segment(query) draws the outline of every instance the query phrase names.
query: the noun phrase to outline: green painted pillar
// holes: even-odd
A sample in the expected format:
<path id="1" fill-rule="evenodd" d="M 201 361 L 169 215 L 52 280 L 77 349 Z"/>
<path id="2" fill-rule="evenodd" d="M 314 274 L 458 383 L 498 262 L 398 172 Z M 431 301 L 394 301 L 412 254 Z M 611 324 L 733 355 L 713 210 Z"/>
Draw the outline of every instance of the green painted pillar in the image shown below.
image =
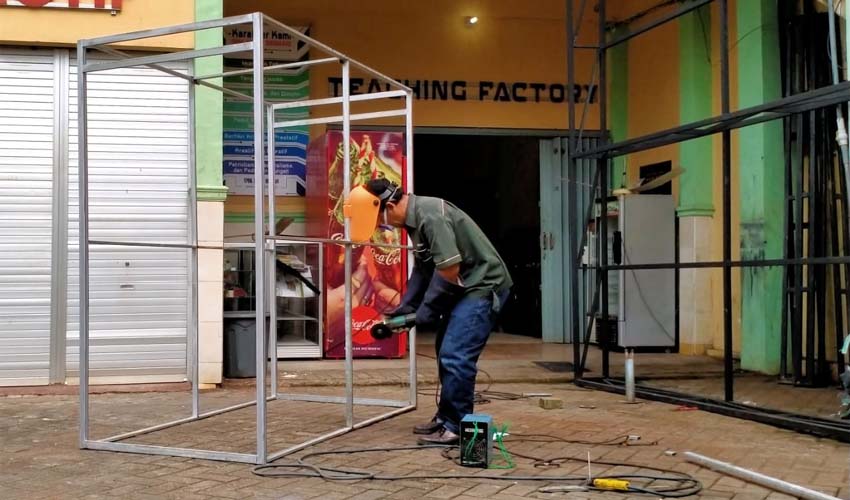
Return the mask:
<path id="1" fill-rule="evenodd" d="M 782 121 L 773 121 L 739 130 L 739 136 L 738 181 L 740 192 L 740 234 L 741 256 L 742 260 L 781 258 L 783 241 L 784 155 Z M 748 0 L 737 2 L 737 33 L 747 33 L 738 41 L 738 85 L 739 107 L 748 107 L 781 98 L 780 48 L 777 21 L 777 0 Z M 782 280 L 781 268 L 742 268 L 742 321 L 741 358 L 742 368 L 775 375 L 779 371 Z"/>
<path id="2" fill-rule="evenodd" d="M 628 41 L 610 49 L 607 55 L 609 67 L 607 72 L 609 80 L 609 117 L 608 121 L 611 131 L 612 141 L 617 142 L 622 141 L 628 138 Z M 623 175 L 626 169 L 626 156 L 619 156 L 612 160 L 612 172 L 610 176 L 610 187 L 615 189 L 625 182 Z M 619 28 L 613 34 L 614 39 L 628 32 L 626 28 Z"/>
<path id="3" fill-rule="evenodd" d="M 679 19 L 680 54 L 679 58 L 680 106 L 680 123 L 684 124 L 707 118 L 713 115 L 712 104 L 711 24 L 711 11 L 708 5 Z M 680 165 L 685 169 L 679 180 L 679 204 L 677 211 L 680 217 L 699 216 L 712 216 L 714 212 L 712 188 L 713 142 L 710 136 L 679 143 Z"/>
<path id="4" fill-rule="evenodd" d="M 228 190 L 223 184 L 222 110 L 223 106 L 223 96 L 219 91 L 196 85 L 195 92 L 195 130 L 198 201 L 224 201 Z M 195 20 L 198 21 L 223 18 L 223 0 L 195 0 Z M 222 28 L 199 31 L 195 33 L 195 49 L 221 46 L 223 39 Z M 196 75 L 219 73 L 223 71 L 223 63 L 221 55 L 196 59 L 194 63 L 194 71 Z M 208 80 L 217 85 L 222 85 L 221 79 Z"/>
<path id="5" fill-rule="evenodd" d="M 684 171 L 679 178 L 679 194 L 677 212 L 679 219 L 679 257 L 682 262 L 713 260 L 711 241 L 713 237 L 713 142 L 711 137 L 705 137 L 679 143 L 679 159 Z M 709 5 L 679 18 L 679 120 L 682 125 L 713 116 L 711 42 L 711 9 Z M 713 302 L 705 299 L 712 294 L 711 272 L 706 270 L 682 269 L 679 278 L 679 309 L 680 353 L 690 355 L 703 355 L 713 346 Z"/>

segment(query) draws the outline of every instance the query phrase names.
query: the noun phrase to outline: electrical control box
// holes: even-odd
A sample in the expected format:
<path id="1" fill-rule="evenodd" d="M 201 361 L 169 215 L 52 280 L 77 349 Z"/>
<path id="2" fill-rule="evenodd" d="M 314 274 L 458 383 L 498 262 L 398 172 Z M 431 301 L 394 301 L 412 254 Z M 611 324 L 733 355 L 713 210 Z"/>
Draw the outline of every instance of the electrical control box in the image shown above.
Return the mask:
<path id="1" fill-rule="evenodd" d="M 675 301 L 675 269 L 670 269 L 619 270 L 619 328 L 617 342 L 621 348 L 672 348 L 676 344 Z M 675 205 L 672 195 L 641 194 L 620 197 L 619 231 L 622 235 L 621 255 L 624 264 L 651 264 L 674 262 L 676 255 Z"/>
<path id="2" fill-rule="evenodd" d="M 488 468 L 491 461 L 493 449 L 493 421 L 491 415 L 477 414 L 469 414 L 463 418 L 460 424 L 460 465 L 468 467 Z"/>

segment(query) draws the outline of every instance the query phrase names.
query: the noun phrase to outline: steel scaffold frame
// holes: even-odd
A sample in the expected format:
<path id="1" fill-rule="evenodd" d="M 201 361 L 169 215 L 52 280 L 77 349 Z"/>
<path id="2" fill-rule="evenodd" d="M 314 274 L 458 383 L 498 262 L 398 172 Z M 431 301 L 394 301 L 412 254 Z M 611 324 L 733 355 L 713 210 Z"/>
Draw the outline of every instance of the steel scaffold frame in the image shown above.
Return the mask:
<path id="1" fill-rule="evenodd" d="M 256 13 L 82 40 L 77 43 L 79 95 L 80 311 L 80 408 L 79 447 L 86 449 L 172 456 L 260 464 L 264 464 L 313 445 L 415 409 L 417 404 L 415 328 L 408 336 L 409 364 L 409 394 L 406 400 L 355 398 L 353 383 L 351 272 L 352 246 L 391 247 L 400 251 L 411 250 L 407 245 L 356 244 L 350 240 L 350 218 L 344 218 L 344 240 L 276 235 L 274 207 L 275 161 L 274 134 L 278 128 L 342 122 L 344 133 L 344 151 L 350 152 L 350 123 L 354 120 L 367 120 L 388 117 L 404 117 L 405 123 L 408 189 L 413 190 L 412 90 L 399 82 L 264 14 Z M 190 304 L 187 347 L 192 391 L 192 414 L 188 417 L 101 439 L 90 438 L 89 369 L 90 346 L 89 311 L 89 246 L 110 246 L 187 249 L 191 251 L 192 300 Z M 264 218 L 268 215 L 268 235 L 255 238 L 254 253 L 265 257 L 255 259 L 256 395 L 255 400 L 201 413 L 198 378 L 199 350 L 198 334 L 197 267 L 199 249 L 224 249 L 229 246 L 199 245 L 197 233 L 197 193 L 194 126 L 195 88 L 196 84 L 251 102 L 253 106 L 254 172 L 254 235 L 265 235 Z M 185 80 L 189 88 L 189 167 L 190 239 L 187 243 L 95 240 L 89 238 L 87 98 L 87 75 L 93 72 L 137 66 L 146 66 Z M 275 307 L 270 307 L 271 324 L 267 342 L 265 324 L 266 300 L 274 297 L 275 270 L 274 263 L 277 243 L 309 242 L 321 245 L 340 245 L 345 247 L 345 397 L 334 397 L 319 395 L 279 393 L 277 383 L 277 359 L 275 347 Z M 251 406 L 256 406 L 256 448 L 253 454 L 120 442 L 128 439 Z M 267 403 L 275 400 L 341 403 L 345 405 L 345 426 L 336 430 L 273 453 L 267 450 Z M 273 104 L 255 96 L 264 96 L 264 71 L 299 67 L 339 63 L 342 71 L 343 93 L 342 97 Z M 108 45 L 116 43 L 251 23 L 252 41 L 217 47 L 134 57 Z M 329 57 L 268 66 L 264 64 L 264 26 L 271 26 Z M 252 55 L 252 68 L 195 77 L 164 67 L 162 63 L 229 54 L 249 51 Z M 343 114 L 333 117 L 275 122 L 275 111 L 295 107 L 304 108 L 341 103 Z M 349 85 L 351 69 L 366 73 L 396 89 L 351 96 Z M 253 74 L 253 96 L 210 83 L 209 79 L 242 74 Z M 405 107 L 387 111 L 352 114 L 349 103 L 402 98 Z M 354 405 L 380 406 L 394 409 L 357 423 L 354 413 Z M 86 61 L 89 48 L 117 56 L 117 60 L 93 63 Z M 265 131 L 268 135 L 268 206 L 266 211 L 263 143 Z M 347 199 L 351 186 L 350 175 L 344 175 L 343 197 Z M 350 173 L 350 154 L 344 154 L 344 172 Z M 267 394 L 266 369 L 270 372 Z"/>
<path id="2" fill-rule="evenodd" d="M 724 399 L 718 400 L 682 392 L 638 387 L 636 393 L 639 397 L 678 404 L 689 404 L 705 410 L 850 442 L 850 423 L 734 403 L 734 381 L 731 274 L 731 268 L 837 264 L 850 262 L 850 256 L 811 258 L 748 260 L 733 260 L 731 249 L 731 131 L 751 125 L 784 118 L 812 110 L 847 103 L 850 90 L 850 80 L 732 112 L 730 106 L 728 0 L 691 0 L 613 40 L 607 41 L 606 0 L 598 0 L 598 41 L 596 45 L 577 44 L 579 26 L 574 25 L 574 0 L 566 0 L 567 66 L 567 88 L 575 88 L 575 55 L 577 49 L 595 51 L 599 74 L 599 116 L 602 138 L 599 145 L 591 150 L 579 151 L 577 138 L 585 131 L 583 121 L 576 130 L 576 103 L 568 98 L 568 135 L 567 191 L 570 198 L 567 208 L 570 228 L 583 227 L 588 215 L 579 213 L 574 179 L 578 159 L 596 159 L 597 173 L 593 188 L 604 208 L 608 198 L 608 166 L 612 158 L 721 133 L 723 256 L 722 261 L 610 265 L 607 256 L 607 217 L 600 217 L 599 239 L 599 258 L 593 266 L 583 266 L 577 231 L 570 231 L 566 267 L 571 270 L 569 285 L 575 298 L 579 292 L 578 271 L 583 268 L 596 271 L 596 286 L 590 311 L 579 311 L 577 300 L 570 304 L 569 310 L 574 349 L 574 377 L 576 385 L 625 394 L 624 385 L 610 378 L 609 351 L 605 342 L 602 347 L 602 376 L 595 378 L 584 377 L 593 320 L 589 322 L 582 338 L 578 338 L 581 313 L 595 319 L 599 309 L 603 318 L 607 318 L 608 302 L 608 270 L 723 268 Z M 709 118 L 614 143 L 607 141 L 606 51 L 618 45 L 713 2 L 719 3 L 720 21 L 720 86 L 721 114 Z M 579 14 L 579 24 L 587 2 L 582 1 Z M 586 112 L 589 102 L 585 101 L 582 113 Z"/>

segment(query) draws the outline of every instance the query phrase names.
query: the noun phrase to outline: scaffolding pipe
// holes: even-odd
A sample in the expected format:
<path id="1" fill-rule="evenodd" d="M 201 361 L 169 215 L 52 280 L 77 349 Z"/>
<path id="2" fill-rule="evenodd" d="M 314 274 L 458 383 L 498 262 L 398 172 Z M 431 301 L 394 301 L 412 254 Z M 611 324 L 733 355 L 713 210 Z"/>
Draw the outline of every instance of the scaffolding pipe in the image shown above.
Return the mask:
<path id="1" fill-rule="evenodd" d="M 687 461 L 715 471 L 795 497 L 807 500 L 839 500 L 838 498 L 769 476 L 725 462 L 691 452 L 685 452 L 684 456 Z"/>
<path id="2" fill-rule="evenodd" d="M 837 123 L 836 140 L 839 146 L 841 153 L 840 157 L 845 176 L 844 194 L 850 193 L 850 148 L 848 145 L 848 133 L 843 113 L 842 104 L 836 105 L 836 119 Z M 837 50 L 834 0 L 828 0 L 828 8 L 829 12 L 828 16 L 830 57 L 833 84 L 839 84 L 838 55 Z M 845 208 L 850 219 L 850 211 L 847 211 L 845 206 Z M 844 332 L 839 332 L 843 335 Z"/>
<path id="3" fill-rule="evenodd" d="M 635 382 L 634 359 L 634 350 L 628 349 L 625 356 L 625 393 L 627 402 L 631 403 L 635 403 Z"/>

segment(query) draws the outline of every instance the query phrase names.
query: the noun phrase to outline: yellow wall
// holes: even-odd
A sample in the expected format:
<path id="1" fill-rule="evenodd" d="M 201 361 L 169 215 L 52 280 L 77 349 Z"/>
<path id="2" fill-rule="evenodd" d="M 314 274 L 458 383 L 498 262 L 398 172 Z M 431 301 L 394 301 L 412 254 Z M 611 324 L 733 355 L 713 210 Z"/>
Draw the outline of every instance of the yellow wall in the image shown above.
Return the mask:
<path id="1" fill-rule="evenodd" d="M 241 14 L 259 10 L 285 23 L 310 25 L 312 35 L 322 42 L 395 78 L 451 80 L 566 83 L 564 5 L 562 0 L 529 1 L 523 0 L 440 0 L 424 1 L 373 0 L 366 2 L 349 2 L 341 0 L 288 0 L 282 3 L 263 0 L 225 0 L 225 15 Z M 516 103 L 484 101 L 416 101 L 414 109 L 415 126 L 524 128 L 533 129 L 567 129 L 566 105 L 543 102 Z M 328 95 L 328 76 L 340 76 L 339 65 L 324 65 L 311 70 L 311 93 L 315 98 Z M 587 84 L 591 77 L 592 53 L 582 50 L 577 62 L 577 81 Z M 594 43 L 596 18 L 589 6 L 584 18 L 581 36 L 583 42 Z M 594 105 L 588 114 L 587 128 L 598 128 L 598 109 Z M 478 15 L 481 21 L 471 28 L 464 25 L 464 17 Z"/>
<path id="2" fill-rule="evenodd" d="M 629 62 L 628 137 L 633 138 L 679 125 L 679 105 L 678 64 L 679 52 L 677 23 L 668 23 L 656 29 L 633 39 L 629 43 Z M 678 166 L 679 157 L 677 145 L 673 145 L 641 152 L 628 156 L 627 166 L 630 182 L 634 182 L 638 179 L 640 166 L 663 161 L 672 161 L 674 166 Z M 678 183 L 674 183 L 674 190 L 677 191 Z"/>
<path id="3" fill-rule="evenodd" d="M 79 9 L 0 7 L 0 43 L 5 44 L 49 45 L 74 45 L 81 39 L 160 27 L 169 25 L 186 23 L 194 21 L 194 0 L 125 0 L 121 11 L 114 16 L 108 11 L 98 11 Z M 194 42 L 192 34 L 178 35 L 134 42 L 131 47 L 146 48 L 191 48 Z"/>

